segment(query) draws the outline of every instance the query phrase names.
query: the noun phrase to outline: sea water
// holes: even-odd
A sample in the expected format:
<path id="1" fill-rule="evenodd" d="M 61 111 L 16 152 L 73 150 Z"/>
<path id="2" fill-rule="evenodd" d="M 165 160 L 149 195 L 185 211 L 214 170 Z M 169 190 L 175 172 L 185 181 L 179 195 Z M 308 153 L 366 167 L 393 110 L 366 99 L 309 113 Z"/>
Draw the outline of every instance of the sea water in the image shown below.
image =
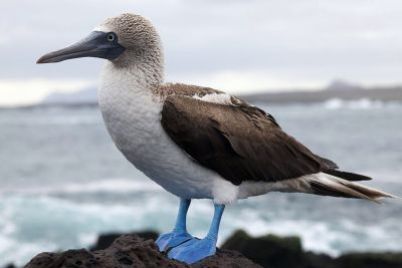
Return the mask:
<path id="1" fill-rule="evenodd" d="M 0 109 L 0 266 L 12 262 L 22 265 L 39 252 L 86 247 L 94 242 L 98 234 L 115 231 L 124 232 L 147 229 L 167 232 L 173 226 L 178 206 L 178 199 L 166 192 L 133 167 L 118 151 L 107 134 L 97 106 L 57 107 L 47 107 Z M 379 250 L 402 250 L 402 202 L 398 200 L 387 200 L 381 205 L 360 200 L 344 199 L 297 194 L 271 193 L 267 195 L 240 201 L 227 208 L 222 221 L 220 243 L 236 229 L 244 229 L 253 235 L 272 233 L 282 235 L 297 235 L 301 237 L 305 248 L 334 255 L 348 251 Z M 370 175 L 375 180 L 363 184 L 380 188 L 402 197 L 402 104 L 372 102 L 365 100 L 350 102 L 332 100 L 327 102 L 315 104 L 258 105 L 276 117 L 282 128 L 320 155 L 334 160 L 342 169 Z M 195 200 L 190 207 L 188 223 L 189 231 L 194 235 L 203 236 L 207 231 L 213 213 L 211 200 Z"/>

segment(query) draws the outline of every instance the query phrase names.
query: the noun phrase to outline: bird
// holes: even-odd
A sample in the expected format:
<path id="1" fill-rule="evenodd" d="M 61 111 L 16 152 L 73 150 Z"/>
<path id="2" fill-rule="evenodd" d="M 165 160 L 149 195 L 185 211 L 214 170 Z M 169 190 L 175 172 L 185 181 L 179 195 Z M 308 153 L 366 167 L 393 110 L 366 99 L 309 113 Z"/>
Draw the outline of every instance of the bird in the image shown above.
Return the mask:
<path id="1" fill-rule="evenodd" d="M 220 223 L 225 207 L 237 200 L 269 193 L 274 191 L 304 193 L 326 196 L 363 199 L 377 202 L 384 197 L 394 197 L 390 194 L 361 184 L 356 181 L 371 180 L 368 176 L 340 170 L 334 162 L 316 154 L 284 131 L 272 115 L 240 98 L 213 88 L 179 83 L 164 82 L 164 57 L 161 39 L 153 24 L 141 15 L 125 13 L 108 19 L 98 26 L 85 38 L 65 48 L 42 55 L 36 63 L 52 63 L 82 57 L 95 57 L 105 59 L 98 91 L 98 103 L 106 127 L 112 139 L 125 158 L 149 178 L 180 199 L 176 223 L 171 231 L 160 235 L 156 241 L 158 248 L 170 258 L 190 264 L 195 263 L 215 254 Z M 214 213 L 209 230 L 204 238 L 200 239 L 193 236 L 187 231 L 187 213 L 192 199 L 211 199 L 214 206 Z"/>

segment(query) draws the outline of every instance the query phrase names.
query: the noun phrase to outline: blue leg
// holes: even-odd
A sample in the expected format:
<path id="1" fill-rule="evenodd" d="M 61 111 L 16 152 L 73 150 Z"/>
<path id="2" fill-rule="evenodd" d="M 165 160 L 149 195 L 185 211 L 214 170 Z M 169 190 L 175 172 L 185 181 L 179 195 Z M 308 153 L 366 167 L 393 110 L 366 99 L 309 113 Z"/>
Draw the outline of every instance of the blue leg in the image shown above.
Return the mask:
<path id="1" fill-rule="evenodd" d="M 190 199 L 180 199 L 180 205 L 178 214 L 175 226 L 172 232 L 161 234 L 156 241 L 160 251 L 164 251 L 170 248 L 175 247 L 189 240 L 194 239 L 187 231 L 186 226 L 186 218 L 188 209 L 190 205 L 191 201 Z"/>
<path id="2" fill-rule="evenodd" d="M 178 260 L 184 262 L 188 264 L 192 264 L 201 260 L 207 257 L 215 254 L 216 250 L 216 246 L 218 235 L 219 227 L 221 219 L 225 206 L 223 205 L 214 204 L 215 210 L 213 219 L 209 231 L 207 235 L 204 239 L 198 240 L 193 239 L 186 242 L 170 250 L 168 254 L 169 258 Z"/>

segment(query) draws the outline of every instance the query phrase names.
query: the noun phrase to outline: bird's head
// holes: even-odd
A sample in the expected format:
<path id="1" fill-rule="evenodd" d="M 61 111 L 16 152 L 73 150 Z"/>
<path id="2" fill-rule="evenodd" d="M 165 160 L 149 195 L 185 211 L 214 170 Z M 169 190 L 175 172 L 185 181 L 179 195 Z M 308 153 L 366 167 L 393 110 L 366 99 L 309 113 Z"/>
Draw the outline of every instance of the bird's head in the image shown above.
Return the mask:
<path id="1" fill-rule="evenodd" d="M 92 57 L 103 58 L 118 64 L 128 64 L 131 62 L 140 61 L 144 59 L 150 59 L 154 61 L 159 61 L 162 59 L 159 36 L 150 22 L 141 16 L 132 14 L 123 14 L 116 17 L 106 19 L 102 24 L 97 27 L 86 37 L 78 42 L 67 47 L 44 55 L 36 61 L 39 63 L 50 63 L 63 61 L 69 59 L 84 57 Z"/>

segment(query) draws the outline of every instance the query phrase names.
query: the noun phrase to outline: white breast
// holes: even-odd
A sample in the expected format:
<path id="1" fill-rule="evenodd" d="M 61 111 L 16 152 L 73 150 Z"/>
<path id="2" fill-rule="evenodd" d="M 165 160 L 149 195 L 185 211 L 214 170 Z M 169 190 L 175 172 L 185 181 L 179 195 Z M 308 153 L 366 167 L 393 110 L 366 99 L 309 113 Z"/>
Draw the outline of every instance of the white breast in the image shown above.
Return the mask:
<path id="1" fill-rule="evenodd" d="M 231 202 L 237 198 L 238 187 L 224 180 L 216 173 L 204 168 L 196 163 L 170 139 L 164 131 L 160 123 L 162 104 L 151 92 L 142 85 L 141 77 L 136 77 L 129 73 L 114 69 L 112 65 L 107 65 L 103 73 L 101 86 L 99 92 L 99 105 L 108 130 L 116 145 L 129 161 L 150 178 L 175 195 L 185 198 L 212 198 L 221 203 Z"/>

